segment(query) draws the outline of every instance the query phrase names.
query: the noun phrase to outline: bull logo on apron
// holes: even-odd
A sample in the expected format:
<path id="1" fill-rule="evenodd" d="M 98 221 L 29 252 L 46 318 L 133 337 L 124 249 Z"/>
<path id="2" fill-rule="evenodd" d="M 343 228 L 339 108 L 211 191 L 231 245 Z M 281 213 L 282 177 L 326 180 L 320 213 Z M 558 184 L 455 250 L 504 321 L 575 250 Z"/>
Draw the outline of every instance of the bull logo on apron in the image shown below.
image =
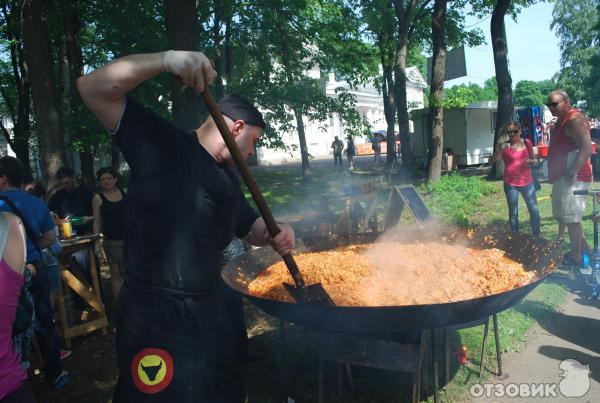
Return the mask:
<path id="1" fill-rule="evenodd" d="M 131 364 L 131 374 L 135 385 L 137 389 L 144 393 L 157 393 L 165 389 L 171 383 L 173 375 L 173 361 L 171 355 L 165 350 L 153 348 L 147 348 L 137 353 Z"/>

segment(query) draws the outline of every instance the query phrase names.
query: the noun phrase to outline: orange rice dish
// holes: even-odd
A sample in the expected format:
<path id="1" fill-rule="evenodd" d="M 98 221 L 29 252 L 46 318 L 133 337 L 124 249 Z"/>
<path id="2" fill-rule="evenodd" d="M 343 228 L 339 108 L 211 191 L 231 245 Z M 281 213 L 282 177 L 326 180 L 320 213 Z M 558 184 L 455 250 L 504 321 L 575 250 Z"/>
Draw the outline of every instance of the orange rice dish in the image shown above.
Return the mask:
<path id="1" fill-rule="evenodd" d="M 521 264 L 504 256 L 504 252 L 496 248 L 478 249 L 435 242 L 419 242 L 408 244 L 393 242 L 383 242 L 374 244 L 348 246 L 326 251 L 298 254 L 294 256 L 306 284 L 321 283 L 337 306 L 396 306 L 443 303 L 465 300 L 499 293 L 528 284 L 536 278 L 536 272 L 526 272 Z M 281 301 L 295 302 L 283 286 L 283 282 L 294 284 L 284 262 L 280 261 L 269 267 L 248 285 L 250 295 Z"/>

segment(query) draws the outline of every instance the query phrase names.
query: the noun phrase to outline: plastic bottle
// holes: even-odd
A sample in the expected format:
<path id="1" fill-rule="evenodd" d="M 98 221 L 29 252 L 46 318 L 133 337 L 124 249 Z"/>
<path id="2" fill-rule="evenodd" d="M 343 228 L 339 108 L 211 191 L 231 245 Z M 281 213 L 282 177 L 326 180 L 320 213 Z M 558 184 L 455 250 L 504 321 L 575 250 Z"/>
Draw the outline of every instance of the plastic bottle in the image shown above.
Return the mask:
<path id="1" fill-rule="evenodd" d="M 592 270 L 589 265 L 589 256 L 588 254 L 585 250 L 582 254 L 582 262 L 580 270 L 580 273 L 583 275 L 588 276 L 592 274 Z"/>

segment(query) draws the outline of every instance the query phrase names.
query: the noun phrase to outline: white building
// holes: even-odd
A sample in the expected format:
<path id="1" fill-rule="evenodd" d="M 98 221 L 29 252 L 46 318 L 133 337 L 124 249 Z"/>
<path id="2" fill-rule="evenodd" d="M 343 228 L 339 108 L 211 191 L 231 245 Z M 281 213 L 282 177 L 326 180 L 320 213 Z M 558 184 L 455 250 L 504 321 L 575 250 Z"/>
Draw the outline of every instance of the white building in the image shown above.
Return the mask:
<path id="1" fill-rule="evenodd" d="M 331 144 L 336 136 L 343 140 L 345 136 L 343 123 L 337 114 L 332 114 L 326 122 L 310 122 L 305 117 L 304 121 L 306 142 L 309 154 L 315 158 L 328 156 L 332 155 Z M 372 85 L 368 85 L 348 91 L 356 97 L 356 109 L 363 117 L 367 119 L 373 131 L 384 130 L 388 127 L 385 120 L 382 94 Z M 283 135 L 282 140 L 287 145 L 297 145 L 297 150 L 290 152 L 279 150 L 274 150 L 263 147 L 257 150 L 258 163 L 263 166 L 301 160 L 297 130 L 294 131 Z M 427 85 L 425 80 L 416 67 L 408 67 L 407 72 L 407 102 L 410 110 L 424 107 L 424 89 Z M 324 86 L 327 96 L 336 98 L 336 89 L 340 87 L 350 89 L 349 83 L 343 81 L 337 81 L 334 74 L 330 72 Z M 316 67 L 306 73 L 313 78 L 320 78 L 320 70 Z M 358 136 L 355 141 L 358 145 L 366 140 Z M 413 131 L 413 126 L 411 122 L 411 131 Z"/>

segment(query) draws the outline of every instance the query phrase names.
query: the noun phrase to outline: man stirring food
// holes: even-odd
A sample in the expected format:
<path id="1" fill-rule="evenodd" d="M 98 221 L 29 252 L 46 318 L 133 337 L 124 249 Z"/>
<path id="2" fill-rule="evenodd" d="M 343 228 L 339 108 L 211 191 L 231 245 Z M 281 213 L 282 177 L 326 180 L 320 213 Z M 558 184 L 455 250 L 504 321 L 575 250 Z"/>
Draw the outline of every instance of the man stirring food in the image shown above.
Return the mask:
<path id="1" fill-rule="evenodd" d="M 159 53 L 132 55 L 117 59 L 78 80 L 78 89 L 88 108 L 113 135 L 131 169 L 126 209 L 125 258 L 126 272 L 117 307 L 117 353 L 120 373 L 113 402 L 244 402 L 245 396 L 239 359 L 236 355 L 234 336 L 223 302 L 215 291 L 223 250 L 236 235 L 257 246 L 270 244 L 282 255 L 289 253 L 295 246 L 294 232 L 289 225 L 280 225 L 281 231 L 274 239 L 269 236 L 264 221 L 247 203 L 233 169 L 233 160 L 210 116 L 195 132 L 184 132 L 126 96 L 139 84 L 165 71 L 173 73 L 186 85 L 201 93 L 212 83 L 216 75 L 208 58 L 201 52 L 168 51 Z M 247 99 L 229 94 L 219 104 L 231 132 L 243 155 L 250 156 L 265 124 L 261 114 Z"/>

